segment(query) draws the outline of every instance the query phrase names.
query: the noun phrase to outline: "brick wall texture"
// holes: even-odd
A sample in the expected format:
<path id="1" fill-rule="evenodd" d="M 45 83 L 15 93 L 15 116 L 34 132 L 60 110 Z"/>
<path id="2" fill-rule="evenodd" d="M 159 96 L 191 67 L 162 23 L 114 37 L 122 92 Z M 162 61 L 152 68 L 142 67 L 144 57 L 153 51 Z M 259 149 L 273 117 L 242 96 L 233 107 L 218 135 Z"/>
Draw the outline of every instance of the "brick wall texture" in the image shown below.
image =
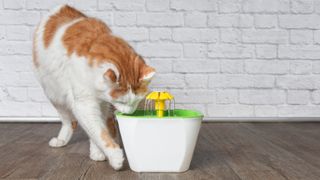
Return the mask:
<path id="1" fill-rule="evenodd" d="M 177 107 L 197 109 L 205 114 L 206 118 L 229 117 L 320 117 L 320 0 L 314 0 L 89 0 L 0 0 L 0 116 L 27 117 L 39 117 L 58 116 L 44 95 L 32 72 L 31 57 L 32 34 L 36 25 L 44 14 L 50 9 L 58 4 L 67 3 L 80 9 L 89 15 L 100 18 L 108 24 L 114 32 L 125 39 L 153 66 L 157 69 L 158 73 L 152 84 L 153 89 L 160 90 L 167 90 L 176 96 Z"/>

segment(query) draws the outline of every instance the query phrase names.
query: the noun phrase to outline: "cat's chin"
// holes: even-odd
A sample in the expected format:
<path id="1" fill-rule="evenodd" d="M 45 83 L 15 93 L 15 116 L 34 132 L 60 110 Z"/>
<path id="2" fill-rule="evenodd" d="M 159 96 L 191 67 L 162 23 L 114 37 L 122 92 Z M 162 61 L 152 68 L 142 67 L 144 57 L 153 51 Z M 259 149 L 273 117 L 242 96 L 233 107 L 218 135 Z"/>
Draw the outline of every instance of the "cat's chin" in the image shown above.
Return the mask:
<path id="1" fill-rule="evenodd" d="M 115 104 L 114 103 L 115 108 L 120 112 L 126 114 L 132 114 L 135 110 L 136 108 L 133 107 L 128 105 L 122 104 L 117 104 L 119 103 Z"/>

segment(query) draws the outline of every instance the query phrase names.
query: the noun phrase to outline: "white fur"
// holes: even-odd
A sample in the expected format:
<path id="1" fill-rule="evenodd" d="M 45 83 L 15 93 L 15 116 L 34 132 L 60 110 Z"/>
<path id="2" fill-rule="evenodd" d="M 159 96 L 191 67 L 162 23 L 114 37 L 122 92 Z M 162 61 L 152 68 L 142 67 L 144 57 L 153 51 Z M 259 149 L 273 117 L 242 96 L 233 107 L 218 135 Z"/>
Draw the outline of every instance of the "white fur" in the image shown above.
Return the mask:
<path id="1" fill-rule="evenodd" d="M 73 53 L 69 58 L 61 40 L 67 28 L 73 24 L 81 20 L 81 18 L 75 20 L 59 28 L 56 33 L 48 48 L 44 48 L 43 35 L 45 25 L 50 16 L 55 14 L 63 6 L 61 6 L 50 12 L 48 16 L 43 18 L 39 25 L 36 35 L 36 49 L 39 66 L 34 68 L 37 76 L 43 88 L 45 93 L 57 110 L 60 115 L 62 122 L 62 127 L 58 136 L 51 139 L 49 145 L 53 147 L 58 147 L 65 146 L 71 138 L 73 132 L 71 122 L 76 119 L 87 133 L 90 139 L 90 158 L 97 161 L 104 160 L 107 155 L 110 165 L 117 170 L 121 168 L 123 163 L 124 158 L 122 149 L 118 148 L 107 148 L 104 141 L 101 136 L 101 132 L 106 129 L 105 119 L 110 116 L 110 104 L 112 104 L 120 111 L 126 113 L 130 113 L 135 110 L 139 101 L 144 97 L 135 95 L 131 90 L 123 96 L 117 99 L 112 99 L 110 93 L 112 86 L 109 80 L 104 78 L 103 74 L 109 69 L 114 70 L 118 78 L 119 74 L 114 64 L 107 63 L 95 68 L 89 66 L 85 57 L 80 57 Z"/>
<path id="2" fill-rule="evenodd" d="M 102 161 L 106 160 L 106 156 L 105 155 L 96 145 L 91 139 L 90 142 L 90 158 L 95 161 Z"/>
<path id="3" fill-rule="evenodd" d="M 57 137 L 53 137 L 49 142 L 49 145 L 52 147 L 60 147 L 64 146 L 69 142 L 71 138 L 73 133 L 72 124 L 71 122 L 75 119 L 74 115 L 70 112 L 72 111 L 67 110 L 65 107 L 56 105 L 55 107 L 59 114 L 62 122 L 62 126 L 59 133 Z"/>

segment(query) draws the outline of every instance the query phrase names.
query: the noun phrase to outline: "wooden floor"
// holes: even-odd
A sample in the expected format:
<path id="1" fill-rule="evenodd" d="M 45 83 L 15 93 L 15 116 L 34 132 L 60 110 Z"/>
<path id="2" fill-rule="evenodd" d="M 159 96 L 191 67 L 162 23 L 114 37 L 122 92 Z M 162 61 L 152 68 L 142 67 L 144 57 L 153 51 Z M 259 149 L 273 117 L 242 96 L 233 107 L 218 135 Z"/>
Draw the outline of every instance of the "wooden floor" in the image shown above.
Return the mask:
<path id="1" fill-rule="evenodd" d="M 259 180 L 264 179 L 268 180 L 277 179 L 320 179 L 320 123 L 204 123 L 200 132 L 199 139 L 191 165 L 191 169 L 184 173 L 136 173 L 130 170 L 127 163 L 122 171 L 115 171 L 111 169 L 107 162 L 95 162 L 90 160 L 88 156 L 89 145 L 86 136 L 82 130 L 78 129 L 70 143 L 67 147 L 56 149 L 49 147 L 47 142 L 52 136 L 56 135 L 60 125 L 56 124 L 16 124 L 4 123 L 0 125 L 0 177 L 6 179 L 60 179 L 154 179 L 161 179 L 165 180 L 176 179 L 248 179 Z"/>

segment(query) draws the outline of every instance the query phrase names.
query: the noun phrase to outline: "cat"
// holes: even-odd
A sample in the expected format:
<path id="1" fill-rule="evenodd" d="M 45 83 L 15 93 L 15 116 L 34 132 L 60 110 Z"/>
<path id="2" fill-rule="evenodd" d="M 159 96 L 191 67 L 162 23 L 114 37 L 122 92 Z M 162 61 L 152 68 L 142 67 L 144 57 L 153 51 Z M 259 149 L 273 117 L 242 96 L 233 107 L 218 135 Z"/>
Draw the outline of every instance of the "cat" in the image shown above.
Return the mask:
<path id="1" fill-rule="evenodd" d="M 33 45 L 33 61 L 35 73 L 46 95 L 52 104 L 56 109 L 62 121 L 62 126 L 57 137 L 53 137 L 49 142 L 50 147 L 62 147 L 68 144 L 78 121 L 89 137 L 90 145 L 90 159 L 97 161 L 102 161 L 108 158 L 110 165 L 116 170 L 121 169 L 124 159 L 123 151 L 114 139 L 114 135 L 115 129 L 113 119 L 113 107 L 123 113 L 130 113 L 134 112 L 138 104 L 145 96 L 148 90 L 148 85 L 155 74 L 155 69 L 147 65 L 141 56 L 137 54 L 134 50 L 127 42 L 113 34 L 106 24 L 97 19 L 89 17 L 73 7 L 66 5 L 62 5 L 50 11 L 49 14 L 42 19 L 35 31 Z"/>

